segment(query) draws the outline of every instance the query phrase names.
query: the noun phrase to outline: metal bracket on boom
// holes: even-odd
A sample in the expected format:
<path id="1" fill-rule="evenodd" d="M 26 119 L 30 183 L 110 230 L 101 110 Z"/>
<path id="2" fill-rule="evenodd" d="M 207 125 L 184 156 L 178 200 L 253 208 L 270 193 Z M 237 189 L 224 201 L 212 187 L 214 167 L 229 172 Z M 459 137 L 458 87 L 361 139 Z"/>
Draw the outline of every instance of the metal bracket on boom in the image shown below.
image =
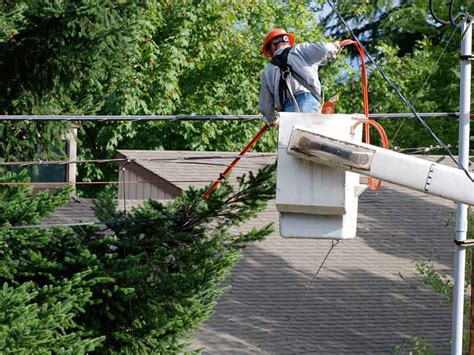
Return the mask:
<path id="1" fill-rule="evenodd" d="M 468 55 L 460 55 L 460 59 L 463 60 L 471 61 L 474 60 L 474 55 L 472 54 Z"/>
<path id="2" fill-rule="evenodd" d="M 466 247 L 473 247 L 474 245 L 474 239 L 469 239 L 461 241 L 454 239 L 454 243 L 459 246 Z"/>

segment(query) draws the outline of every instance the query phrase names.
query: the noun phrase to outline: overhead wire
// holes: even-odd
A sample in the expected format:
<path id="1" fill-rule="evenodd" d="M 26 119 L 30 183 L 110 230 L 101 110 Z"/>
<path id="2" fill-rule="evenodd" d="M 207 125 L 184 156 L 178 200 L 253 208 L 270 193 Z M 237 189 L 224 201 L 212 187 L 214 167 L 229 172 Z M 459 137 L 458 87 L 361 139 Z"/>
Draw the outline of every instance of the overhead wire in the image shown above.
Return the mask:
<path id="1" fill-rule="evenodd" d="M 90 115 L 86 116 L 78 115 L 0 115 L 0 121 L 62 121 L 85 122 L 91 122 L 95 121 L 102 122 L 132 121 L 132 122 L 161 121 L 227 121 L 229 120 L 244 121 L 262 120 L 262 115 L 145 115 L 141 116 L 137 115 Z"/>
<path id="2" fill-rule="evenodd" d="M 454 37 L 454 36 L 456 32 L 456 28 L 455 27 L 449 38 L 446 44 L 443 48 L 438 58 L 434 67 L 435 69 L 434 71 L 430 71 L 424 81 L 421 87 L 417 92 L 413 101 L 414 106 L 416 102 L 420 96 L 419 94 L 424 91 L 425 88 L 429 80 L 439 66 L 439 64 L 449 45 Z M 397 138 L 400 131 L 404 124 L 406 123 L 407 119 L 403 119 L 396 131 L 392 139 L 392 143 Z"/>
<path id="3" fill-rule="evenodd" d="M 87 185 L 91 186 L 98 185 L 109 185 L 107 184 L 116 185 L 151 184 L 155 183 L 158 184 L 163 182 L 163 180 L 155 180 L 150 179 L 146 180 L 118 180 L 84 181 L 71 181 L 43 182 L 39 181 L 35 182 L 0 182 L 0 186 L 30 186 L 53 187 L 72 185 Z M 441 146 L 437 145 L 429 145 L 431 146 L 419 147 L 407 147 L 403 148 L 399 147 L 394 147 L 393 150 L 399 152 L 410 152 L 410 154 L 425 153 L 434 150 L 438 150 L 445 149 Z M 212 183 L 213 179 L 184 179 L 176 180 L 166 179 L 167 182 L 174 183 Z M 455 148 L 458 146 L 448 145 L 449 148 Z M 242 169 L 248 168 L 244 166 L 236 167 Z M 226 164 L 222 164 L 218 166 L 229 166 Z"/>
<path id="4" fill-rule="evenodd" d="M 60 115 L 0 115 L 0 122 L 5 122 L 9 121 L 16 122 L 20 121 L 31 122 L 61 121 L 78 122 L 119 122 L 124 121 L 137 122 L 160 121 L 172 122 L 181 121 L 200 121 L 204 122 L 225 121 L 241 121 L 245 122 L 254 121 L 261 121 L 264 117 L 260 115 L 242 115 L 238 116 L 232 115 L 218 115 L 214 116 L 204 115 L 192 115 L 162 116 L 153 115 L 145 116 L 139 116 L 141 118 L 136 118 L 137 116 L 119 116 L 115 115 L 99 116 L 94 115 L 82 116 Z M 412 113 L 369 113 L 369 118 L 404 118 L 402 117 Z M 457 114 L 456 112 L 446 112 L 444 113 L 419 113 L 420 116 L 427 115 L 434 115 L 438 118 L 451 117 Z"/>
<path id="5" fill-rule="evenodd" d="M 140 162 L 144 161 L 153 162 L 180 163 L 197 163 L 206 164 L 202 162 L 195 162 L 198 160 L 211 160 L 234 159 L 240 156 L 238 155 L 230 155 L 211 155 L 191 157 L 169 158 L 159 157 L 161 158 L 138 158 L 134 157 L 116 158 L 95 159 L 73 160 L 45 160 L 15 161 L 0 161 L 0 166 L 19 166 L 42 165 L 58 165 L 81 164 L 95 163 L 102 164 L 100 163 L 118 162 L 116 163 L 125 162 Z M 252 153 L 252 155 L 246 155 L 244 159 L 267 157 L 271 157 L 272 153 Z"/>
<path id="6" fill-rule="evenodd" d="M 397 86 L 389 79 L 387 75 L 383 69 L 373 58 L 367 50 L 362 44 L 352 29 L 345 20 L 335 6 L 331 0 L 328 0 L 328 3 L 333 9 L 341 21 L 349 31 L 354 40 L 358 42 L 367 56 L 367 57 L 377 69 L 380 73 L 384 79 L 389 85 L 396 93 L 402 101 L 410 110 L 413 114 L 425 128 L 436 141 L 443 148 L 446 153 L 465 174 L 470 181 L 474 183 L 474 179 L 466 168 L 459 163 L 450 150 L 443 141 L 439 138 L 428 124 L 423 120 L 410 102 L 406 98 L 401 92 Z"/>
<path id="7" fill-rule="evenodd" d="M 157 183 L 162 183 L 162 180 L 148 180 L 144 181 L 138 180 L 132 180 L 122 181 L 111 180 L 107 181 L 75 181 L 77 182 L 69 181 L 47 182 L 0 182 L 0 186 L 29 186 L 54 187 L 72 185 L 106 185 L 110 184 L 123 185 L 134 184 Z M 206 179 L 199 180 L 193 179 L 195 180 L 166 180 L 167 182 L 176 183 L 210 183 L 213 181 L 211 179 L 205 180 Z"/>
<path id="8" fill-rule="evenodd" d="M 295 317 L 298 313 L 312 285 L 315 281 L 320 272 L 325 264 L 329 256 L 335 247 L 339 244 L 340 240 L 332 240 L 331 245 L 327 253 L 318 267 L 315 271 L 309 282 L 306 284 L 304 293 L 299 297 L 298 305 L 293 313 L 290 316 L 282 332 L 283 336 L 287 337 L 287 332 L 290 328 Z"/>
<path id="9" fill-rule="evenodd" d="M 91 226 L 104 225 L 118 225 L 126 223 L 147 223 L 155 221 L 183 220 L 191 219 L 192 218 L 196 218 L 196 216 L 182 216 L 184 217 L 175 216 L 173 217 L 160 217 L 141 219 L 130 219 L 130 218 L 125 221 L 125 219 L 119 219 L 103 221 L 76 222 L 70 223 L 64 223 L 42 224 L 25 225 L 5 226 L 6 225 L 0 226 L 0 230 L 13 230 L 36 229 L 44 229 L 66 227 L 64 228 L 71 227 Z"/>
<path id="10" fill-rule="evenodd" d="M 429 145 L 431 146 L 422 147 L 418 147 L 402 148 L 396 147 L 395 146 L 394 151 L 413 154 L 422 153 L 426 153 L 435 150 L 439 150 L 444 148 L 438 145 L 432 146 L 434 145 Z M 456 148 L 458 146 L 452 146 L 448 144 L 448 147 L 452 148 Z"/>
<path id="11" fill-rule="evenodd" d="M 430 13 L 434 20 L 443 25 L 447 25 L 451 22 L 442 19 L 437 16 L 434 10 L 433 4 L 433 0 L 429 0 L 429 9 Z"/>

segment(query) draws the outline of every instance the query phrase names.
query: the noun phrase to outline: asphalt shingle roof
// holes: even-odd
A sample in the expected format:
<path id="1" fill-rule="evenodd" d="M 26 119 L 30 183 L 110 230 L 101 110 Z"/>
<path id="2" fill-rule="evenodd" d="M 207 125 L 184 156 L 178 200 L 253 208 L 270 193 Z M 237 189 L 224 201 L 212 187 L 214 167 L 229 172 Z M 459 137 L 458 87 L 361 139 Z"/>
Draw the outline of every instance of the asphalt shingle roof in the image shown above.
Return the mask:
<path id="1" fill-rule="evenodd" d="M 44 221 L 44 224 L 62 224 L 86 222 L 94 222 L 98 221 L 98 220 L 93 211 L 93 200 L 88 198 L 82 198 L 74 197 L 66 204 L 58 208 L 53 215 Z"/>
<path id="2" fill-rule="evenodd" d="M 138 164 L 147 169 L 151 172 L 169 181 L 183 190 L 190 186 L 194 186 L 200 188 L 212 183 L 226 168 L 239 153 L 229 152 L 205 152 L 183 151 L 123 150 L 119 150 L 118 153 L 132 159 L 136 159 Z M 274 163 L 276 156 L 274 153 L 247 153 L 240 161 L 238 165 L 232 170 L 230 182 L 233 186 L 236 183 L 235 178 L 249 171 L 255 171 L 265 166 L 265 165 Z"/>
<path id="3" fill-rule="evenodd" d="M 269 238 L 246 249 L 243 259 L 232 272 L 226 283 L 232 287 L 219 301 L 215 313 L 199 330 L 193 346 L 204 349 L 204 353 L 213 354 L 233 353 L 240 354 L 274 353 L 279 354 L 302 353 L 312 354 L 355 353 L 365 354 L 391 353 L 397 345 L 402 345 L 411 336 L 423 337 L 442 354 L 450 350 L 451 320 L 450 307 L 445 297 L 423 284 L 421 276 L 416 271 L 416 262 L 432 260 L 440 271 L 448 271 L 453 268 L 454 250 L 452 239 L 453 231 L 453 203 L 385 183 L 380 192 L 365 192 L 360 201 L 358 233 L 356 239 L 342 241 L 334 248 L 315 281 L 311 283 L 313 276 L 331 246 L 331 241 L 281 238 L 276 230 Z M 278 214 L 273 203 L 253 224 L 258 225 L 278 220 Z"/>

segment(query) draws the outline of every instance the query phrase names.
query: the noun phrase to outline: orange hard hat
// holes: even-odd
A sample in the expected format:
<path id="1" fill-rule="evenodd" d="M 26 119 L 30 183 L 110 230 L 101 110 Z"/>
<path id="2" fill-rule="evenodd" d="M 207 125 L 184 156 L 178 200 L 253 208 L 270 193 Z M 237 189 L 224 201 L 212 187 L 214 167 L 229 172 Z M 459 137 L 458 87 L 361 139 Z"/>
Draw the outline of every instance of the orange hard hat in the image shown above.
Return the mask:
<path id="1" fill-rule="evenodd" d="M 293 34 L 289 33 L 284 30 L 280 29 L 273 29 L 267 34 L 262 47 L 262 52 L 266 57 L 270 58 L 271 54 L 269 53 L 267 48 L 271 41 L 278 37 L 281 37 L 286 35 L 289 39 L 291 47 L 292 46 L 293 46 L 295 42 L 295 38 Z"/>

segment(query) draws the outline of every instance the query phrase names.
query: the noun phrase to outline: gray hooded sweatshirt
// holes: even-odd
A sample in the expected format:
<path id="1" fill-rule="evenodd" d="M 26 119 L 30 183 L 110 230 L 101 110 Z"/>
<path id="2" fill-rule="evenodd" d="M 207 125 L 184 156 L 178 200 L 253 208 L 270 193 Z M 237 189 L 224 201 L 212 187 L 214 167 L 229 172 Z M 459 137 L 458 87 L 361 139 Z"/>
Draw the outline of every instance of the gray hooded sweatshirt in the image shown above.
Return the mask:
<path id="1" fill-rule="evenodd" d="M 311 85 L 321 94 L 321 86 L 318 74 L 318 67 L 333 59 L 338 52 L 340 48 L 337 43 L 326 43 L 320 42 L 318 43 L 303 43 L 295 45 L 290 51 L 288 55 L 288 64 Z M 266 122 L 271 125 L 276 118 L 275 105 L 278 111 L 281 111 L 284 104 L 279 102 L 279 94 L 280 68 L 270 63 L 265 68 L 261 80 L 261 85 L 259 101 L 260 110 L 263 115 Z M 290 76 L 290 83 L 295 96 L 304 92 L 310 92 L 296 80 Z M 279 48 L 274 54 L 278 54 L 285 48 Z"/>

